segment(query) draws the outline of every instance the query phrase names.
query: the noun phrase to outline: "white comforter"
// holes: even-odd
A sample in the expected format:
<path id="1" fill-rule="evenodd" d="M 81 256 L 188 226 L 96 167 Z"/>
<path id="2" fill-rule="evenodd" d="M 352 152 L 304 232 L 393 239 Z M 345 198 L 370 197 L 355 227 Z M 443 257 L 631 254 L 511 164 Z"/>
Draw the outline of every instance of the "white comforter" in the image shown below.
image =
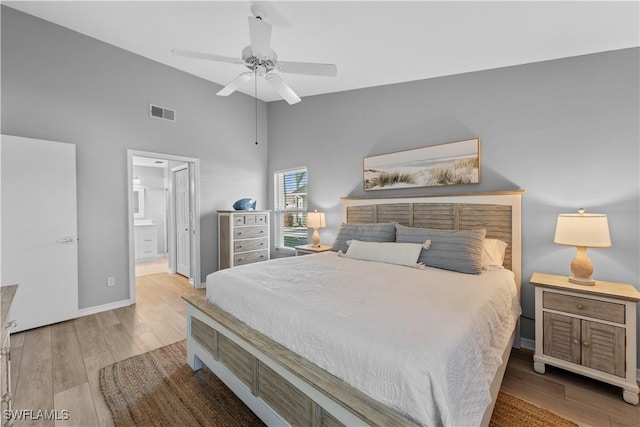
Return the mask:
<path id="1" fill-rule="evenodd" d="M 489 385 L 498 367 L 502 363 L 501 356 L 520 313 L 520 308 L 513 273 L 507 270 L 487 271 L 479 275 L 470 275 L 429 268 L 423 270 L 388 264 L 337 257 L 334 252 L 280 259 L 215 272 L 207 277 L 207 298 L 211 302 L 375 399 L 393 407 L 424 425 L 478 425 L 490 400 Z"/>

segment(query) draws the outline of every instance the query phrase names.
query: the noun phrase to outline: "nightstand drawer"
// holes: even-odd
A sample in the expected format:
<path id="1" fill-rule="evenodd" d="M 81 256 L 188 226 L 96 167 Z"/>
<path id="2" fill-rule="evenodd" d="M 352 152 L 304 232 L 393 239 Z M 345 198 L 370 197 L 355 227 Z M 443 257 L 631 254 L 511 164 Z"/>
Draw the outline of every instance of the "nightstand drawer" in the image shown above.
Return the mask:
<path id="1" fill-rule="evenodd" d="M 256 251 L 243 253 L 234 255 L 234 265 L 239 265 L 248 264 L 261 261 L 268 260 L 268 250 L 259 250 L 261 251 Z"/>
<path id="2" fill-rule="evenodd" d="M 244 239 L 249 238 L 264 237 L 268 236 L 268 228 L 264 226 L 256 226 L 252 227 L 246 227 L 234 228 L 233 232 L 234 236 L 234 239 Z"/>
<path id="3" fill-rule="evenodd" d="M 557 310 L 562 312 L 576 314 L 602 320 L 625 324 L 625 306 L 620 304 L 578 297 L 550 292 L 543 292 L 543 307 L 547 309 Z"/>
<path id="4" fill-rule="evenodd" d="M 237 252 L 242 252 L 255 250 L 260 249 L 266 249 L 268 244 L 268 240 L 265 236 L 265 238 L 260 238 L 248 240 L 238 240 L 234 241 L 234 252 L 239 253 Z"/>

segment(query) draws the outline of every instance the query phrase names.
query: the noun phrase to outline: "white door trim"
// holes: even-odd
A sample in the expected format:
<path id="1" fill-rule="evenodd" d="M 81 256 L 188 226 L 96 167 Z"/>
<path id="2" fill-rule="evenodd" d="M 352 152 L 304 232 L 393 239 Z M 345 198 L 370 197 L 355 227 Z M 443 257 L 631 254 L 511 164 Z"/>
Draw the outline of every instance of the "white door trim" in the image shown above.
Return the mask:
<path id="1" fill-rule="evenodd" d="M 127 156 L 128 219 L 129 243 L 129 299 L 131 304 L 136 303 L 135 274 L 134 220 L 133 215 L 133 157 L 148 157 L 190 163 L 193 168 L 192 186 L 193 190 L 193 229 L 192 250 L 191 254 L 192 260 L 192 276 L 195 287 L 200 287 L 201 279 L 200 236 L 200 184 L 199 159 L 197 158 L 169 154 L 128 149 Z"/>

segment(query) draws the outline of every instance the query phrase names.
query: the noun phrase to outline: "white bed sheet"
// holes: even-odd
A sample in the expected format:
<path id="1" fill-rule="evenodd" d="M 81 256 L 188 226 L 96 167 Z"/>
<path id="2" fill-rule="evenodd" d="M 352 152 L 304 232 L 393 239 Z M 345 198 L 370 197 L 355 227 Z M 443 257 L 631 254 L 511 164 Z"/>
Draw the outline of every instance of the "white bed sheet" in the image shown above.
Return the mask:
<path id="1" fill-rule="evenodd" d="M 508 270 L 486 271 L 479 275 L 469 275 L 431 268 L 421 270 L 402 266 L 338 257 L 334 252 L 279 259 L 216 272 L 207 277 L 207 299 L 247 324 L 377 400 L 398 410 L 424 425 L 479 425 L 484 411 L 490 402 L 490 384 L 502 359 L 502 354 L 521 312 L 513 273 Z"/>

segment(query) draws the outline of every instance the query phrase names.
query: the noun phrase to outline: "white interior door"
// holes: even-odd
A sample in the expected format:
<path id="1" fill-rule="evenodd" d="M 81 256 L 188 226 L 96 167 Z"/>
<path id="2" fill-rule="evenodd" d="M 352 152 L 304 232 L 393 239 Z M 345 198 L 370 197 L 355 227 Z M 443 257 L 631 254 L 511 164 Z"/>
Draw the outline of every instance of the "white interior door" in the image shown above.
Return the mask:
<path id="1" fill-rule="evenodd" d="M 75 145 L 71 144 L 2 135 L 1 146 L 1 173 L 2 237 L 1 241 L 2 285 L 19 284 L 12 308 L 12 318 L 17 321 L 17 331 L 29 329 L 73 318 L 78 314 L 77 208 L 76 193 L 76 168 Z"/>
<path id="2" fill-rule="evenodd" d="M 190 276 L 190 259 L 191 235 L 190 206 L 189 169 L 185 168 L 175 172 L 175 211 L 176 233 L 176 272 L 189 278 Z"/>

